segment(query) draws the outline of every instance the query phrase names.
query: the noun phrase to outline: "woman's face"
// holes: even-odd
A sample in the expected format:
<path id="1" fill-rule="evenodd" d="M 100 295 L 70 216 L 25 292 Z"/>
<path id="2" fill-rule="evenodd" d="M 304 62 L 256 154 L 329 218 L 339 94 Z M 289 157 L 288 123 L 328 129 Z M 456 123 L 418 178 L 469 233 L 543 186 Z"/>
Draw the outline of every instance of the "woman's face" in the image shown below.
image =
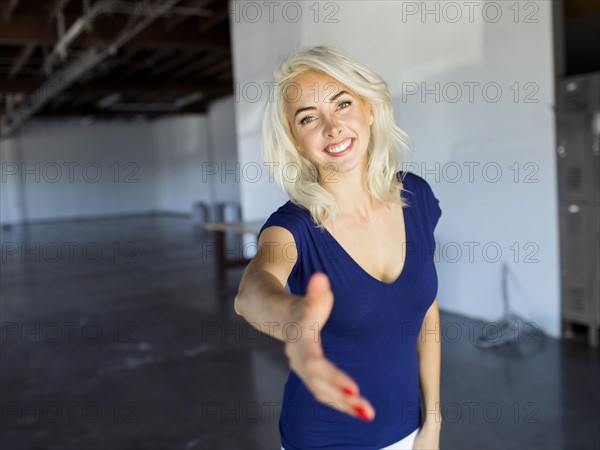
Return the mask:
<path id="1" fill-rule="evenodd" d="M 373 122 L 373 114 L 370 106 L 346 86 L 328 75 L 315 71 L 309 71 L 299 76 L 284 94 L 286 98 L 286 115 L 292 131 L 293 141 L 300 152 L 304 152 L 308 159 L 317 164 L 319 171 L 332 171 L 347 172 L 359 167 L 363 162 L 366 169 L 367 151 L 370 138 L 370 127 Z"/>

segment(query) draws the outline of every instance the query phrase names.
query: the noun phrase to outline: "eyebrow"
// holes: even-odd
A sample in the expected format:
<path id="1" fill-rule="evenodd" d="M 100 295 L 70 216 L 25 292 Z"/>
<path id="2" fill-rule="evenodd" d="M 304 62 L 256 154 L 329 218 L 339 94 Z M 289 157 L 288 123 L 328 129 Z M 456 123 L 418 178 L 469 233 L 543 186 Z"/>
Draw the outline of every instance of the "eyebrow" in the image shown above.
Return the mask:
<path id="1" fill-rule="evenodd" d="M 317 109 L 313 106 L 309 107 L 303 107 L 298 109 L 294 115 L 294 118 L 299 114 L 307 110 L 310 110 Z M 335 94 L 332 98 L 331 96 L 330 102 L 332 102 L 344 94 L 349 94 L 347 91 L 343 90 Z"/>

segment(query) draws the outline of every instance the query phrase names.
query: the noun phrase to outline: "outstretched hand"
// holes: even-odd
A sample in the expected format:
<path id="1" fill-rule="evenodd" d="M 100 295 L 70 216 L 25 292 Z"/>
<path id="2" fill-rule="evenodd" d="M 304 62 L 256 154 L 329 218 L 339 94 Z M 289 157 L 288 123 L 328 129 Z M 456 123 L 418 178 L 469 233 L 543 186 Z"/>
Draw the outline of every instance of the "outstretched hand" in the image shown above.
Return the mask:
<path id="1" fill-rule="evenodd" d="M 373 420 L 376 412 L 367 399 L 361 396 L 357 383 L 348 375 L 337 367 L 325 357 L 320 338 L 320 331 L 328 320 L 333 307 L 334 297 L 328 277 L 322 273 L 314 273 L 309 280 L 306 294 L 296 306 L 292 319 L 300 328 L 301 332 L 300 339 L 293 341 L 285 341 L 285 353 L 288 358 L 290 367 L 299 377 L 317 400 L 340 411 L 365 420 Z"/>

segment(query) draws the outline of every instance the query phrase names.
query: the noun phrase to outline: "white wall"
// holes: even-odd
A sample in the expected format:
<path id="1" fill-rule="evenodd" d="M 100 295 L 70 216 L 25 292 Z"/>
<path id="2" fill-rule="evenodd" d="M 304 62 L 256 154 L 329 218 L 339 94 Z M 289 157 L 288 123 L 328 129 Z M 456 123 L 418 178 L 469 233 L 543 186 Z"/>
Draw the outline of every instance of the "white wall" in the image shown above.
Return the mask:
<path id="1" fill-rule="evenodd" d="M 2 215 L 2 222 L 40 221 L 112 214 L 144 212 L 156 209 L 156 160 L 152 134 L 153 126 L 149 123 L 106 123 L 84 124 L 80 121 L 56 122 L 31 121 L 22 133 L 2 141 L 3 169 L 2 189 L 9 183 L 3 202 L 7 202 L 11 212 L 9 216 Z"/>
<path id="2" fill-rule="evenodd" d="M 238 159 L 234 96 L 230 96 L 211 104 L 207 117 L 209 125 L 209 155 L 203 165 L 203 172 L 202 183 L 207 185 L 206 189 L 211 193 L 210 197 L 214 202 L 232 201 L 240 203 L 239 179 L 241 171 Z"/>
<path id="3" fill-rule="evenodd" d="M 15 140 L 0 140 L 0 164 L 1 168 L 0 191 L 0 224 L 20 222 L 21 218 L 20 207 L 22 194 L 21 185 L 19 181 L 21 175 L 12 175 L 20 170 L 17 156 L 16 158 Z"/>
<path id="4" fill-rule="evenodd" d="M 157 122 L 154 128 L 155 145 L 158 161 L 158 209 L 162 211 L 177 212 L 190 212 L 191 205 L 198 200 L 211 204 L 224 201 L 239 202 L 239 182 L 236 183 L 237 152 L 233 95 L 215 102 L 210 106 L 208 114 L 202 116 L 194 115 L 185 117 L 177 116 L 166 118 Z"/>
<path id="5" fill-rule="evenodd" d="M 256 102 L 243 95 L 245 87 L 270 81 L 278 59 L 298 45 L 337 45 L 381 74 L 388 83 L 393 96 L 396 121 L 413 139 L 415 146 L 414 171 L 429 180 L 444 212 L 436 234 L 442 250 L 438 272 L 440 280 L 439 304 L 445 310 L 491 321 L 502 315 L 501 262 L 509 265 L 509 295 L 512 309 L 554 337 L 560 334 L 559 250 L 557 216 L 557 189 L 554 157 L 552 23 L 550 3 L 545 1 L 530 2 L 516 11 L 512 2 L 476 2 L 471 11 L 463 2 L 452 2 L 461 10 L 443 9 L 445 2 L 430 2 L 428 8 L 440 7 L 439 14 L 420 15 L 423 2 L 319 2 L 319 18 L 313 3 L 305 4 L 299 21 L 293 5 L 284 13 L 287 2 L 280 2 L 270 22 L 267 5 L 258 21 L 255 12 L 233 1 L 229 7 L 233 12 L 232 29 L 235 78 L 240 88 L 236 105 L 240 161 L 260 161 L 260 114 L 267 96 Z M 250 221 L 265 218 L 286 199 L 277 186 L 267 182 L 266 174 L 260 182 L 241 181 L 243 216 Z M 435 92 L 436 85 L 440 96 L 421 96 L 424 88 Z M 498 180 L 492 180 L 494 167 L 502 169 Z M 477 83 L 470 102 L 468 83 Z M 467 168 L 473 163 L 475 168 L 471 179 Z M 462 89 L 462 96 L 456 97 L 456 86 Z M 494 249 L 502 251 L 496 262 Z M 499 97 L 495 98 L 496 87 L 502 89 Z M 463 15 L 455 21 L 457 10 Z"/>
<path id="6" fill-rule="evenodd" d="M 156 181 L 158 189 L 157 209 L 168 212 L 190 212 L 194 201 L 208 201 L 209 193 L 201 181 L 201 172 L 202 162 L 208 158 L 207 118 L 203 116 L 193 115 L 185 117 L 171 117 L 160 120 L 154 130 L 154 135 L 157 160 L 156 165 L 160 168 Z"/>
<path id="7" fill-rule="evenodd" d="M 261 5 L 261 3 L 230 2 L 230 10 L 235 91 L 234 98 L 235 103 L 236 129 L 238 145 L 238 158 L 240 166 L 240 192 L 243 216 L 245 220 L 257 220 L 263 218 L 274 205 L 285 200 L 284 194 L 268 182 L 267 168 L 260 157 L 260 121 L 265 100 L 269 93 L 269 83 L 273 78 L 272 73 L 279 58 L 283 58 L 290 49 L 300 44 L 300 36 L 302 29 L 302 21 L 292 23 L 282 20 L 274 20 L 269 23 L 268 10 L 259 10 L 260 20 L 248 23 L 248 19 L 254 20 L 253 4 Z M 247 236 L 248 244 L 254 238 Z"/>
<path id="8" fill-rule="evenodd" d="M 79 120 L 59 121 L 31 121 L 16 135 L 0 142 L 0 160 L 2 164 L 2 179 L 0 185 L 0 223 L 4 224 L 108 215 L 154 212 L 191 213 L 193 203 L 197 201 L 213 202 L 219 200 L 239 201 L 238 185 L 218 186 L 201 172 L 208 161 L 232 160 L 236 158 L 236 142 L 233 97 L 229 97 L 210 109 L 207 115 L 176 116 L 152 122 L 99 122 L 91 123 Z M 212 149 L 211 145 L 218 145 L 218 150 Z"/>

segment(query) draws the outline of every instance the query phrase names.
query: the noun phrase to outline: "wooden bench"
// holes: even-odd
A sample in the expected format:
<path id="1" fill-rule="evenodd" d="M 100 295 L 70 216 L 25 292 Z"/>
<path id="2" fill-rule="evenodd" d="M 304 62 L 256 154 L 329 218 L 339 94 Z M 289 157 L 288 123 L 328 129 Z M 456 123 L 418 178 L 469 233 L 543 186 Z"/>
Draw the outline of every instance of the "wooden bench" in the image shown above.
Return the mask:
<path id="1" fill-rule="evenodd" d="M 226 241 L 225 236 L 226 233 L 246 234 L 252 234 L 257 237 L 262 226 L 267 219 L 258 221 L 222 222 L 205 222 L 203 225 L 204 229 L 213 233 L 214 244 L 215 248 L 214 258 L 216 279 L 221 283 L 225 283 L 226 271 L 231 268 L 242 267 L 247 265 L 251 260 L 247 258 L 235 258 L 231 259 L 227 257 Z"/>

